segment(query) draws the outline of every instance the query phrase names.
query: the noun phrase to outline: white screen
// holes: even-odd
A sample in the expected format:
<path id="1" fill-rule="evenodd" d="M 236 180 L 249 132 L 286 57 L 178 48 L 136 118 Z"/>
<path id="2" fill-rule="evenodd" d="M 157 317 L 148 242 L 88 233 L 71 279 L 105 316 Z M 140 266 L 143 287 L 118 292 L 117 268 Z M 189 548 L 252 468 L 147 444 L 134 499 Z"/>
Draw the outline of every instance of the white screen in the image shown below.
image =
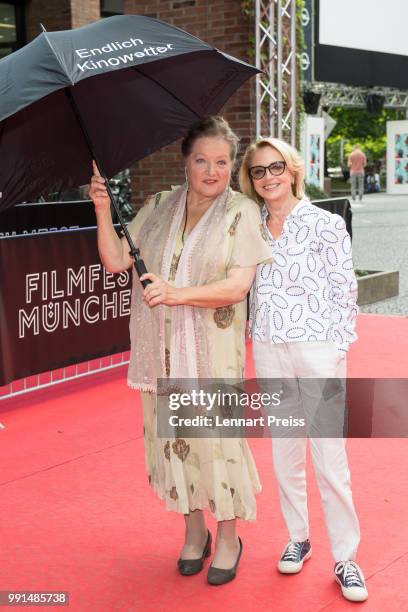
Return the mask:
<path id="1" fill-rule="evenodd" d="M 408 37 L 407 33 L 408 17 L 408 0 L 320 0 L 319 7 L 319 40 L 320 44 L 408 56 Z"/>

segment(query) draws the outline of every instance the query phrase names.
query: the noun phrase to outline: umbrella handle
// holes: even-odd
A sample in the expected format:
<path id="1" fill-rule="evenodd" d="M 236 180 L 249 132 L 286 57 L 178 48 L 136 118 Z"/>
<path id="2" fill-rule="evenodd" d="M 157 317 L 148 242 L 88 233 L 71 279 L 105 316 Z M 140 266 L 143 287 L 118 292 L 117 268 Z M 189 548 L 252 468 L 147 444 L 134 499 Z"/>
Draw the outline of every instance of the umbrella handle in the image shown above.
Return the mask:
<path id="1" fill-rule="evenodd" d="M 135 261 L 134 262 L 134 266 L 139 277 L 139 279 L 142 275 L 147 273 L 147 270 L 144 261 L 138 256 L 134 257 Z M 146 279 L 140 282 L 145 289 L 152 282 L 150 279 Z M 133 256 L 134 256 L 132 252 L 128 253 Z"/>

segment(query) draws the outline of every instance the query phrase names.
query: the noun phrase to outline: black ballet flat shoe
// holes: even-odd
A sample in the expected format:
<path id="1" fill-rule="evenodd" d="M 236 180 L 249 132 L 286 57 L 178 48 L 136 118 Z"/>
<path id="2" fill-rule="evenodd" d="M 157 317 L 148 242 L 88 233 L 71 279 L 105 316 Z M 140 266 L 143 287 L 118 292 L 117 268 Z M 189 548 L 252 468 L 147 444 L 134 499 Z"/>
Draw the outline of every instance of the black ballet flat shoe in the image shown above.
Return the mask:
<path id="1" fill-rule="evenodd" d="M 217 568 L 212 565 L 211 564 L 208 570 L 207 580 L 210 585 L 222 585 L 227 583 L 231 581 L 235 578 L 239 562 L 241 557 L 243 546 L 242 542 L 240 538 L 238 538 L 240 546 L 240 548 L 235 564 L 232 568 L 228 569 L 223 569 Z"/>
<path id="2" fill-rule="evenodd" d="M 185 559 L 179 558 L 177 562 L 178 569 L 180 574 L 185 576 L 189 576 L 194 575 L 200 572 L 203 568 L 205 558 L 209 557 L 211 553 L 211 546 L 212 538 L 211 534 L 208 529 L 208 535 L 207 539 L 201 558 L 195 559 Z"/>

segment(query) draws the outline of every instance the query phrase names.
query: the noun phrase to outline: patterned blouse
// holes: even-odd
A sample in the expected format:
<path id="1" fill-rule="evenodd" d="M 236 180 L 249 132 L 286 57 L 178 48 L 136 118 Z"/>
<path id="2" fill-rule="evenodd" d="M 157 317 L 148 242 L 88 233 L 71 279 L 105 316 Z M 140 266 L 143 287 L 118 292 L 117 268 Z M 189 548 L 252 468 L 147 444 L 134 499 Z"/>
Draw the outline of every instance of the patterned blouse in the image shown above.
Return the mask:
<path id="1" fill-rule="evenodd" d="M 250 310 L 250 333 L 254 341 L 270 341 L 274 343 L 305 341 L 333 341 L 340 351 L 346 352 L 352 342 L 356 340 L 355 325 L 358 312 L 357 299 L 357 283 L 353 268 L 351 241 L 343 219 L 338 215 L 327 212 L 312 204 L 304 197 L 284 220 L 282 235 L 275 240 L 270 233 L 266 222 L 268 213 L 265 204 L 262 209 L 262 223 L 273 254 L 273 262 L 258 265 L 255 283 L 251 291 Z"/>

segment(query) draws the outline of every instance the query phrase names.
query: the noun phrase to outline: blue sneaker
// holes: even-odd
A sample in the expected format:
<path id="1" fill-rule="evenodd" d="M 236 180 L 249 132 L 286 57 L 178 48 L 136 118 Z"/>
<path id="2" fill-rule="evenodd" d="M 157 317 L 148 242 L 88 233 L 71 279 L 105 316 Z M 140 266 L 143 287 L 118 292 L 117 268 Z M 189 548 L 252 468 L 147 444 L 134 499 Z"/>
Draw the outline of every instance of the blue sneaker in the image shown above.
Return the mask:
<path id="1" fill-rule="evenodd" d="M 297 542 L 289 541 L 289 542 L 283 552 L 278 564 L 278 571 L 285 574 L 295 574 L 300 572 L 303 566 L 304 561 L 310 559 L 312 552 L 310 541 L 308 539 L 302 542 Z"/>
<path id="2" fill-rule="evenodd" d="M 349 601 L 360 602 L 365 601 L 368 597 L 368 592 L 365 585 L 364 576 L 358 565 L 354 561 L 348 560 L 335 563 L 334 571 L 336 580 L 340 586 L 344 597 Z"/>

